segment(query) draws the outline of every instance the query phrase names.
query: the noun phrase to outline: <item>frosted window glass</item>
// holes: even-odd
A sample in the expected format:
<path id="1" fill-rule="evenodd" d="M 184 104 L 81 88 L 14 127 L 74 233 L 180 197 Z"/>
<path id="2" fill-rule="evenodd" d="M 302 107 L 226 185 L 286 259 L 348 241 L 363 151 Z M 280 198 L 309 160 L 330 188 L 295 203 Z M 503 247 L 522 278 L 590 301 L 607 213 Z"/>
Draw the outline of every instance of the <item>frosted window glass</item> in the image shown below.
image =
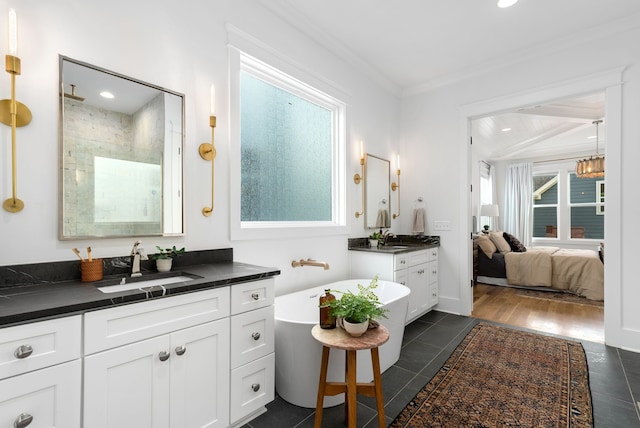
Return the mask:
<path id="1" fill-rule="evenodd" d="M 241 75 L 240 117 L 241 127 L 241 221 L 259 221 L 263 222 L 332 221 L 332 111 L 263 81 L 243 71 Z"/>

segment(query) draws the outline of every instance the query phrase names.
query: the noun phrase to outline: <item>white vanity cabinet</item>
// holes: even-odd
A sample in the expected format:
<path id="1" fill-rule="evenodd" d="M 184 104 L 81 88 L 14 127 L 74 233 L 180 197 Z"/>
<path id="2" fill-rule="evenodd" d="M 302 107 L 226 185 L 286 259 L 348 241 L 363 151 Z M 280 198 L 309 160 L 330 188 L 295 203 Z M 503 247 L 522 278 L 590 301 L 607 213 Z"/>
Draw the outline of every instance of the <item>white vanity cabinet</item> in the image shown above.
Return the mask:
<path id="1" fill-rule="evenodd" d="M 214 428 L 241 425 L 266 410 L 264 406 L 274 399 L 274 278 L 250 282 L 90 312 L 84 315 L 85 330 L 84 399 L 84 428 L 135 428 L 142 427 L 165 428 Z"/>
<path id="2" fill-rule="evenodd" d="M 81 411 L 81 315 L 56 319 L 0 329 L 0 427 L 60 427 L 79 428 L 81 423 L 80 415 Z"/>
<path id="3" fill-rule="evenodd" d="M 385 280 L 400 283 L 410 288 L 411 292 L 407 312 L 406 320 L 407 324 L 427 312 L 438 303 L 438 247 L 399 253 L 395 254 L 391 252 L 375 251 L 350 251 L 351 278 L 371 278 L 377 274 L 380 280 Z"/>
<path id="4" fill-rule="evenodd" d="M 86 313 L 85 315 L 84 423 L 84 427 L 101 428 L 153 427 L 165 428 L 225 427 L 229 425 L 229 374 L 230 367 L 229 344 L 230 287 L 224 287 Z"/>
<path id="5" fill-rule="evenodd" d="M 275 363 L 274 310 L 275 292 L 273 279 L 243 284 L 231 288 L 231 376 L 230 395 L 231 399 L 230 416 L 232 426 L 241 426 L 249 420 L 266 411 L 265 405 L 274 400 L 275 390 Z"/>

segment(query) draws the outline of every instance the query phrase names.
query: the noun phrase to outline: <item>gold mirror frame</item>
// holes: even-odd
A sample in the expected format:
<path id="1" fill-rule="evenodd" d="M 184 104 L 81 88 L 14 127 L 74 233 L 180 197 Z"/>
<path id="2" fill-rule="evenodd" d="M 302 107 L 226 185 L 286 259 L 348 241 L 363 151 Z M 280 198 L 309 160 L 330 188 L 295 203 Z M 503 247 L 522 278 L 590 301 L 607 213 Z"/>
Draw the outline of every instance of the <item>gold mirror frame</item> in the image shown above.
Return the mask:
<path id="1" fill-rule="evenodd" d="M 365 227 L 371 229 L 390 228 L 391 224 L 390 176 L 390 161 L 367 153 L 365 158 L 364 179 L 364 209 Z"/>

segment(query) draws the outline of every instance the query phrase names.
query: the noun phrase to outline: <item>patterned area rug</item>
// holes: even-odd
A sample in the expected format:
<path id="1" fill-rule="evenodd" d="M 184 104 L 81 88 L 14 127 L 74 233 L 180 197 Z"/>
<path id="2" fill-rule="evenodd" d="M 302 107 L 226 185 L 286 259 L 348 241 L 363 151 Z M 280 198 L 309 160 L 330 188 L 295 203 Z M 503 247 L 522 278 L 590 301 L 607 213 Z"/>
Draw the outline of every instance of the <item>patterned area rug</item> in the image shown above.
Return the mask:
<path id="1" fill-rule="evenodd" d="M 569 293 L 548 291 L 542 291 L 526 289 L 517 289 L 516 294 L 526 297 L 547 300 L 558 301 L 591 306 L 604 307 L 604 302 L 602 301 L 591 300 L 584 297 Z"/>
<path id="2" fill-rule="evenodd" d="M 581 343 L 510 329 L 488 324 L 480 323 L 473 328 L 435 376 L 413 399 L 393 421 L 390 427 L 419 428 L 430 427 L 593 427 L 593 416 L 586 358 Z"/>

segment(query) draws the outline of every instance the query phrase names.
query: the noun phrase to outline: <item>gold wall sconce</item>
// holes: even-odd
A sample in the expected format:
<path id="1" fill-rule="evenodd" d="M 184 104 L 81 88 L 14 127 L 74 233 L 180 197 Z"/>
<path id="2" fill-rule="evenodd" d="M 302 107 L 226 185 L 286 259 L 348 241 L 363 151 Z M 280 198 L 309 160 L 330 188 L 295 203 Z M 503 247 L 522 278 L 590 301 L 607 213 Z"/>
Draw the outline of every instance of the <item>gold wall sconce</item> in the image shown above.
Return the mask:
<path id="1" fill-rule="evenodd" d="M 199 147 L 199 153 L 202 159 L 209 161 L 211 161 L 211 206 L 202 208 L 202 214 L 206 217 L 211 216 L 214 208 L 215 173 L 214 162 L 216 155 L 216 151 L 214 143 L 214 137 L 216 124 L 215 107 L 215 88 L 213 84 L 211 87 L 211 113 L 209 119 L 209 125 L 211 128 L 211 143 L 202 143 Z"/>
<path id="2" fill-rule="evenodd" d="M 400 158 L 398 154 L 397 156 L 397 184 L 396 182 L 392 182 L 391 186 L 391 190 L 395 192 L 397 189 L 398 191 L 398 205 L 397 203 L 398 212 L 393 214 L 391 218 L 395 219 L 400 216 L 400 190 L 399 192 L 400 184 L 400 172 L 401 174 L 400 166 Z"/>
<path id="3" fill-rule="evenodd" d="M 32 121 L 32 116 L 31 112 L 27 106 L 17 101 L 15 95 L 15 81 L 16 75 L 21 75 L 21 61 L 17 54 L 17 17 L 14 9 L 10 9 L 9 14 L 9 53 L 5 57 L 5 68 L 11 79 L 11 99 L 0 100 L 0 122 L 1 122 L 11 127 L 12 169 L 12 197 L 5 200 L 2 207 L 7 211 L 14 213 L 20 212 L 24 207 L 24 202 L 17 197 L 17 173 L 16 150 L 16 128 L 28 125 Z"/>
<path id="4" fill-rule="evenodd" d="M 365 159 L 363 146 L 363 142 L 360 140 L 360 163 L 361 169 L 360 173 L 356 173 L 354 176 L 354 183 L 357 185 L 361 183 L 364 179 L 364 169 Z M 365 207 L 364 198 L 364 187 L 361 192 L 362 196 L 362 211 L 355 211 L 355 217 L 358 218 L 364 213 L 364 205 Z"/>

